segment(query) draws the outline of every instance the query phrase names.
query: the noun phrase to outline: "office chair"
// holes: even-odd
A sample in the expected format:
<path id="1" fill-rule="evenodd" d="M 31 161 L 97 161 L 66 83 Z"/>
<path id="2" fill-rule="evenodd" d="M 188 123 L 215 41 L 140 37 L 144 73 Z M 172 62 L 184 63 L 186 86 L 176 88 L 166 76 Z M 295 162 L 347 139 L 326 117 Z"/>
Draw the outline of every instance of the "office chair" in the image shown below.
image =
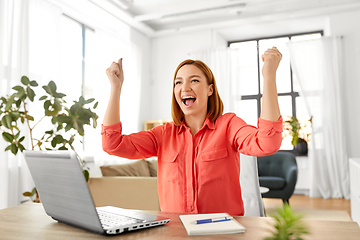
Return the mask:
<path id="1" fill-rule="evenodd" d="M 240 182 L 242 194 L 243 203 L 244 203 L 245 216 L 258 216 L 263 217 L 265 216 L 264 211 L 263 203 L 260 191 L 257 162 L 256 157 L 244 155 L 245 154 L 240 154 Z"/>
<path id="2" fill-rule="evenodd" d="M 277 152 L 275 154 L 263 157 L 257 157 L 258 171 L 260 186 L 269 188 L 269 191 L 265 193 L 261 193 L 263 198 L 278 198 L 282 199 L 284 203 L 289 203 L 289 199 L 292 195 L 294 191 L 297 180 L 297 165 L 295 157 L 292 153 L 286 152 Z"/>

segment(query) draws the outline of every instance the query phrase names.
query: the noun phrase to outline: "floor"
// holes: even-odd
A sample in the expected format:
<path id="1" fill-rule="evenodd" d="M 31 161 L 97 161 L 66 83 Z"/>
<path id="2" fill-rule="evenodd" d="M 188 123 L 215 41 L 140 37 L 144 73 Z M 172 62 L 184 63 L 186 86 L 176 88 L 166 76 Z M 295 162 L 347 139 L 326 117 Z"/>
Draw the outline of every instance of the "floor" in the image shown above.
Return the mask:
<path id="1" fill-rule="evenodd" d="M 290 205 L 294 211 L 301 212 L 305 213 L 305 217 L 313 219 L 330 220 L 351 221 L 351 217 L 350 200 L 342 199 L 333 199 L 313 198 L 303 195 L 293 195 L 289 201 Z M 266 215 L 268 216 L 273 214 L 277 208 L 282 207 L 283 203 L 281 199 L 276 199 L 264 198 L 263 201 Z"/>

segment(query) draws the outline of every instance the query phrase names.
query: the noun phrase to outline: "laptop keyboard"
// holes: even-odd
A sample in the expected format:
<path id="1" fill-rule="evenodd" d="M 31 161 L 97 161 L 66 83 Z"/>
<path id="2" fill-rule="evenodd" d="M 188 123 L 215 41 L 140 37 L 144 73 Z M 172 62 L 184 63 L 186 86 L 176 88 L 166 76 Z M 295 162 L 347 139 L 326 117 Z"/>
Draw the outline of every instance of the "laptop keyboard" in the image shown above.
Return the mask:
<path id="1" fill-rule="evenodd" d="M 97 210 L 101 223 L 103 226 L 104 227 L 114 227 L 118 226 L 129 225 L 139 223 L 145 222 L 142 220 L 126 216 L 113 213 L 106 212 L 101 210 Z"/>

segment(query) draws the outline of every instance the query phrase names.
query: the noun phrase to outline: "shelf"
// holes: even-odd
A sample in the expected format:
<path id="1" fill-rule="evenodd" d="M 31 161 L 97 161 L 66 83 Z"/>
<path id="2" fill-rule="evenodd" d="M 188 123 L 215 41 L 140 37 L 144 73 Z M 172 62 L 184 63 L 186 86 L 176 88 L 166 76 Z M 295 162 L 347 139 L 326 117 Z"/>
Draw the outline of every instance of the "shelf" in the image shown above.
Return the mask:
<path id="1" fill-rule="evenodd" d="M 172 122 L 172 120 L 148 120 L 146 121 L 145 121 L 144 125 L 144 129 L 145 131 L 153 128 L 160 125 L 164 125 L 169 122 Z"/>

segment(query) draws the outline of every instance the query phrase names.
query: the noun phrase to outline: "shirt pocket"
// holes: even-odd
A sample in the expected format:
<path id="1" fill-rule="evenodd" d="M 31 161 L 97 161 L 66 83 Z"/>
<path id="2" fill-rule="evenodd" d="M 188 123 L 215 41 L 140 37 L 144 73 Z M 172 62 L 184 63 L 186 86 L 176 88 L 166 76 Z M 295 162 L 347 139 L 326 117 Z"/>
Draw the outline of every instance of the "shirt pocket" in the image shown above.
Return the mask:
<path id="1" fill-rule="evenodd" d="M 162 178 L 163 181 L 170 182 L 178 182 L 178 156 L 179 154 L 176 152 L 172 152 L 164 151 L 160 160 L 159 170 L 158 175 L 161 174 Z"/>
<path id="2" fill-rule="evenodd" d="M 228 168 L 228 164 L 227 157 L 228 155 L 227 150 L 224 146 L 224 148 L 220 148 L 209 151 L 203 152 L 200 155 L 201 160 L 200 163 L 200 170 L 199 168 L 200 176 L 200 181 L 201 185 L 203 185 L 218 180 L 227 178 Z"/>

